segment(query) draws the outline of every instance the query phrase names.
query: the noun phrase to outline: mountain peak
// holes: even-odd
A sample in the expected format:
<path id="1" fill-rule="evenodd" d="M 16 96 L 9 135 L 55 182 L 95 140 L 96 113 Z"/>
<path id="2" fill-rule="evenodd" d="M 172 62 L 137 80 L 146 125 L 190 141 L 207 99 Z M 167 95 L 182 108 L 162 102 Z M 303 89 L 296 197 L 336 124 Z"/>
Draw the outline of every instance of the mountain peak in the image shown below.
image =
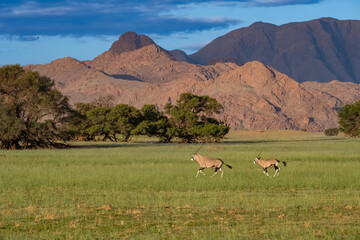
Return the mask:
<path id="1" fill-rule="evenodd" d="M 155 44 L 153 40 L 145 35 L 139 35 L 134 32 L 126 32 L 120 36 L 118 40 L 114 42 L 109 50 L 110 51 L 118 54 L 124 52 L 133 51 L 141 48 L 148 45 Z"/>
<path id="2" fill-rule="evenodd" d="M 245 63 L 249 61 L 257 60 L 262 62 L 266 65 L 274 68 L 299 82 L 311 81 L 328 82 L 335 79 L 345 82 L 360 82 L 360 71 L 358 67 L 360 63 L 360 48 L 357 46 L 360 41 L 360 20 L 339 20 L 332 18 L 321 18 L 309 21 L 288 23 L 278 26 L 272 24 L 260 22 L 256 22 L 248 27 L 240 28 L 219 37 L 195 53 L 188 56 L 192 63 L 201 64 L 207 64 L 212 62 L 217 59 L 231 58 L 240 63 Z"/>
<path id="3" fill-rule="evenodd" d="M 262 27 L 262 28 L 267 27 L 276 27 L 276 25 L 274 24 L 269 23 L 260 21 L 256 21 L 258 22 L 255 22 L 249 26 L 249 28 Z"/>

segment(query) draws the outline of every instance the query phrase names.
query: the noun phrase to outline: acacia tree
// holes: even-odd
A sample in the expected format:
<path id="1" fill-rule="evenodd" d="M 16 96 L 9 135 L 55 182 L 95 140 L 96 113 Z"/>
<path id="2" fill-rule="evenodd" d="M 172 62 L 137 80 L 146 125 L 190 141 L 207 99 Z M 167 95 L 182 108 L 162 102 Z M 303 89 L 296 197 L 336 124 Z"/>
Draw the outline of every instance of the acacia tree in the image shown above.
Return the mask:
<path id="1" fill-rule="evenodd" d="M 360 135 L 360 101 L 358 101 L 353 104 L 348 104 L 341 108 L 338 114 L 339 120 L 340 129 L 339 130 L 350 136 L 356 137 Z"/>
<path id="2" fill-rule="evenodd" d="M 100 112 L 106 115 L 109 111 L 105 110 L 111 108 L 115 105 L 113 103 L 114 97 L 112 96 L 100 96 L 93 101 L 89 103 L 82 103 L 80 102 L 75 104 L 75 109 L 72 116 L 71 121 L 66 125 L 69 130 L 69 139 L 74 140 L 83 140 L 88 141 L 95 140 L 95 137 L 98 136 L 104 135 L 104 140 L 109 138 L 112 142 L 116 140 L 116 136 L 113 131 L 109 126 L 100 126 L 103 125 L 109 125 L 108 121 L 103 121 L 108 117 L 104 116 L 101 116 Z M 97 110 L 93 110 L 93 109 L 97 108 Z M 104 128 L 104 131 L 100 130 Z M 107 130 L 107 132 L 103 132 Z M 90 112 L 92 110 L 94 111 Z"/>
<path id="3" fill-rule="evenodd" d="M 109 113 L 111 112 L 111 108 L 107 107 L 96 107 L 86 112 L 85 128 L 84 132 L 88 135 L 90 139 L 95 139 L 96 136 L 103 136 L 103 140 L 104 140 L 108 139 L 112 141 L 116 141 L 116 133 L 114 133 L 114 129 L 113 124 L 109 118 Z"/>
<path id="4" fill-rule="evenodd" d="M 194 141 L 203 142 L 218 141 L 224 137 L 229 131 L 229 127 L 224 124 L 219 122 L 214 118 L 212 117 L 214 113 L 219 113 L 223 108 L 221 104 L 217 102 L 217 100 L 208 96 L 199 96 L 189 93 L 182 93 L 174 106 L 171 102 L 166 104 L 165 109 L 166 114 L 170 115 L 169 121 L 173 127 L 172 132 L 175 136 L 180 138 L 184 142 L 190 142 Z"/>
<path id="5" fill-rule="evenodd" d="M 150 137 L 154 136 L 158 137 L 160 142 L 165 142 L 167 143 L 172 141 L 173 135 L 170 130 L 171 126 L 168 118 L 161 112 L 156 109 L 155 105 L 144 105 L 141 109 L 142 118 L 140 124 L 131 132 L 135 135 L 146 135 Z"/>
<path id="6" fill-rule="evenodd" d="M 30 71 L 26 71 L 18 65 L 7 65 L 0 68 L 0 139 L 1 143 L 0 147 L 5 149 L 16 148 L 30 148 L 49 147 L 57 145 L 55 140 L 65 140 L 68 134 L 64 127 L 64 123 L 68 121 L 72 112 L 67 97 L 64 97 L 59 91 L 55 90 L 53 81 L 47 77 L 41 76 L 36 72 Z"/>
<path id="7" fill-rule="evenodd" d="M 69 131 L 69 140 L 81 140 L 88 141 L 95 140 L 95 136 L 88 133 L 87 129 L 91 126 L 91 122 L 87 117 L 87 112 L 96 107 L 90 103 L 76 103 L 74 107 L 75 107 L 72 117 L 68 123 L 67 124 L 67 128 Z"/>
<path id="8" fill-rule="evenodd" d="M 113 130 L 115 134 L 121 134 L 123 138 L 123 141 L 128 142 L 132 134 L 132 132 L 142 120 L 140 111 L 134 107 L 126 104 L 119 104 L 114 107 L 111 110 L 108 115 L 108 118 L 110 122 L 112 122 L 113 126 Z"/>

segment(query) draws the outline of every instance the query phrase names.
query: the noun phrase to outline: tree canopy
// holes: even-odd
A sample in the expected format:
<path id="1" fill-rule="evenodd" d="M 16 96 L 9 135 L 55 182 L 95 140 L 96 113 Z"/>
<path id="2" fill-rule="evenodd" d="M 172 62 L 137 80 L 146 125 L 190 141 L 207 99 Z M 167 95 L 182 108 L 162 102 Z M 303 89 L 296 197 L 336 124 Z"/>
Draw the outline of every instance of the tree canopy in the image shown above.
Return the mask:
<path id="1" fill-rule="evenodd" d="M 195 141 L 200 142 L 209 142 L 218 141 L 224 137 L 229 131 L 229 127 L 223 123 L 219 123 L 213 116 L 214 114 L 218 114 L 223 108 L 221 104 L 217 102 L 217 100 L 208 96 L 198 96 L 191 93 L 182 93 L 174 106 L 171 102 L 166 104 L 165 109 L 166 114 L 170 115 L 169 121 L 174 128 L 172 130 L 173 134 L 184 142 L 191 142 Z"/>
<path id="2" fill-rule="evenodd" d="M 348 104 L 341 108 L 338 114 L 339 119 L 340 131 L 344 133 L 353 137 L 356 137 L 360 135 L 360 100 L 352 104 Z"/>
<path id="3" fill-rule="evenodd" d="M 169 119 L 161 112 L 157 110 L 155 105 L 144 105 L 140 111 L 142 115 L 142 120 L 140 124 L 133 130 L 133 134 L 138 135 L 146 135 L 150 137 L 154 136 L 158 137 L 160 142 L 171 142 L 172 138 L 174 137 L 171 131 L 172 127 L 170 124 Z"/>
<path id="4" fill-rule="evenodd" d="M 95 139 L 117 141 L 122 137 L 122 141 L 129 141 L 130 137 L 134 135 L 145 135 L 151 137 L 157 137 L 160 142 L 171 142 L 174 138 L 178 138 L 183 142 L 210 142 L 219 141 L 229 132 L 229 127 L 222 123 L 219 123 L 212 115 L 221 111 L 222 107 L 216 100 L 207 96 L 199 96 L 189 93 L 185 93 L 181 95 L 175 106 L 169 103 L 165 106 L 165 113 L 159 111 L 155 105 L 145 105 L 139 110 L 132 106 L 124 104 L 120 104 L 113 106 L 106 104 L 98 104 L 99 101 L 88 104 L 80 103 L 75 105 L 77 112 L 77 117 L 71 128 L 76 136 L 74 139 L 95 140 Z"/>
<path id="5" fill-rule="evenodd" d="M 67 97 L 65 97 L 58 91 L 54 89 L 54 84 L 52 80 L 46 77 L 41 76 L 36 72 L 30 71 L 26 71 L 18 65 L 7 65 L 0 68 L 0 134 L 1 148 L 9 149 L 26 148 L 34 148 L 56 146 L 55 140 L 65 140 L 67 137 L 67 132 L 64 128 L 64 123 L 68 121 L 72 112 Z"/>

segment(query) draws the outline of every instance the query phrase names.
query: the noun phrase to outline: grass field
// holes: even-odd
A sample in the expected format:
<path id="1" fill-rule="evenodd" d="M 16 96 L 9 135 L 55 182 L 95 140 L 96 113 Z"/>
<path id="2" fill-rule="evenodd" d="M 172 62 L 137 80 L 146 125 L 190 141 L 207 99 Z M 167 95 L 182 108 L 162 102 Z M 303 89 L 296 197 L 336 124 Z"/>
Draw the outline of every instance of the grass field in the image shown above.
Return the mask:
<path id="1" fill-rule="evenodd" d="M 206 145 L 200 150 L 201 154 L 222 158 L 228 164 L 232 165 L 233 169 L 223 167 L 224 177 L 216 176 L 210 180 L 212 170 L 205 170 L 206 175 L 194 178 L 198 169 L 197 163 L 190 161 L 191 155 L 201 145 L 191 144 L 159 144 L 139 139 L 130 144 L 94 143 L 75 144 L 71 149 L 45 150 L 0 151 L 0 239 L 360 239 L 360 139 L 340 137 L 326 137 L 321 133 L 312 133 L 283 131 L 265 132 L 246 131 L 230 133 L 223 143 Z M 265 177 L 260 166 L 253 164 L 253 160 L 261 151 L 263 158 L 275 157 L 288 163 L 287 167 L 281 166 L 280 177 Z M 270 170 L 270 175 L 274 175 L 274 170 Z"/>

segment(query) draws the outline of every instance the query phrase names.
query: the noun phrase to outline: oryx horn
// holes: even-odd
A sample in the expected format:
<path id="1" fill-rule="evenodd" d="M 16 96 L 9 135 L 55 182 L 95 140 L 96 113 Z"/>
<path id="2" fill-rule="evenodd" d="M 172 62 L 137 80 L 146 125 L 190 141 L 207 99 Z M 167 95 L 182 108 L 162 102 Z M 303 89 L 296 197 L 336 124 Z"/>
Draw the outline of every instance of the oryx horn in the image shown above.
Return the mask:
<path id="1" fill-rule="evenodd" d="M 262 152 L 260 152 L 257 157 L 258 158 L 259 158 Z"/>
<path id="2" fill-rule="evenodd" d="M 195 154 L 205 145 L 201 145 L 194 154 Z"/>

